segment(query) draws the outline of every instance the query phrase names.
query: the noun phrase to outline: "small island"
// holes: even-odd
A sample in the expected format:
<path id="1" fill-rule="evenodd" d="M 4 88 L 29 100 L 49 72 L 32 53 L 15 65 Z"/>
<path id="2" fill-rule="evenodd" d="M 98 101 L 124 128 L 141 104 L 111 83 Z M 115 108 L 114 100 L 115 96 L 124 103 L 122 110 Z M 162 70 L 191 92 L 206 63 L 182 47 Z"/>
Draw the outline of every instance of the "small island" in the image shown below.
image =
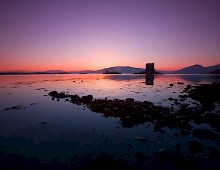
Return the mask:
<path id="1" fill-rule="evenodd" d="M 140 71 L 142 72 L 133 73 L 136 74 L 146 74 L 146 71 Z M 161 73 L 154 71 L 154 74 L 161 74 Z"/>
<path id="2" fill-rule="evenodd" d="M 120 72 L 114 71 L 104 70 L 106 71 L 102 73 L 104 74 L 122 74 Z"/>
<path id="3" fill-rule="evenodd" d="M 107 73 L 102 73 L 105 74 L 122 74 L 119 72 L 109 72 Z"/>

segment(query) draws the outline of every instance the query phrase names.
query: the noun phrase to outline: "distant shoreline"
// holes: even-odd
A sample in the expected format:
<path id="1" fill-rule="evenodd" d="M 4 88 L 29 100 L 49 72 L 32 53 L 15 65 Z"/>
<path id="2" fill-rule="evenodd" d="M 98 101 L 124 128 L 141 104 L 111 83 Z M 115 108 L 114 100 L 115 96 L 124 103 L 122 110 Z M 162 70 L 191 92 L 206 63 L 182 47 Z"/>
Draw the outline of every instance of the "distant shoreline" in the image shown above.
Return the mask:
<path id="1" fill-rule="evenodd" d="M 9 75 L 62 75 L 66 74 L 71 75 L 81 75 L 85 74 L 90 75 L 101 75 L 105 74 L 114 75 L 145 75 L 145 73 L 0 73 L 0 76 Z M 198 74 L 192 73 L 186 73 L 188 74 L 180 73 L 164 73 L 166 74 L 160 73 L 155 73 L 155 75 L 220 75 L 220 74 L 206 73 L 196 73 Z"/>
<path id="2" fill-rule="evenodd" d="M 104 69 L 96 70 L 91 70 L 71 71 L 56 70 L 36 71 L 18 70 L 6 71 L 2 71 L 1 70 L 0 75 L 20 75 L 39 74 L 145 74 L 146 69 L 144 68 L 139 68 L 127 66 L 113 66 L 115 67 L 102 68 Z M 155 74 L 202 74 L 220 74 L 220 64 L 215 65 L 207 67 L 204 67 L 200 65 L 196 64 L 191 66 L 183 68 L 179 70 L 170 71 L 162 70 L 155 69 Z"/>

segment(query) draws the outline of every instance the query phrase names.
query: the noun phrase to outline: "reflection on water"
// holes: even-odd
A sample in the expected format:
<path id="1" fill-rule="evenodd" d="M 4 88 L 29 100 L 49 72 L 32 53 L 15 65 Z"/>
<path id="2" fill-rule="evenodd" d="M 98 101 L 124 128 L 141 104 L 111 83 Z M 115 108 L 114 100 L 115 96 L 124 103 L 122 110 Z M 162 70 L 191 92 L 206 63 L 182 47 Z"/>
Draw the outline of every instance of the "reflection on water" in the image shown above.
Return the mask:
<path id="1" fill-rule="evenodd" d="M 47 96 L 49 92 L 55 90 L 59 92 L 64 92 L 68 94 L 77 94 L 81 96 L 92 94 L 95 98 L 122 99 L 133 98 L 137 101 L 150 101 L 157 105 L 172 106 L 172 101 L 166 100 L 169 98 L 178 98 L 183 89 L 189 84 L 220 82 L 219 76 L 215 75 L 158 75 L 147 77 L 144 75 L 89 75 L 85 74 L 81 75 L 28 75 L 6 76 L 0 76 L 0 144 L 3 149 L 10 153 L 16 153 L 27 156 L 35 156 L 44 159 L 51 160 L 54 156 L 65 162 L 71 156 L 89 153 L 95 153 L 106 152 L 115 154 L 119 157 L 121 156 L 127 157 L 128 153 L 128 145 L 133 145 L 128 154 L 132 154 L 143 151 L 147 154 L 150 154 L 161 149 L 172 149 L 177 143 L 181 143 L 183 152 L 187 150 L 186 144 L 189 136 L 179 138 L 172 135 L 178 130 L 173 130 L 166 128 L 163 129 L 165 133 L 155 132 L 153 124 L 147 123 L 130 128 L 122 128 L 119 118 L 106 118 L 99 114 L 93 112 L 84 106 L 80 105 L 70 104 L 69 101 L 62 100 L 58 101 L 52 101 L 51 97 Z M 146 142 L 141 142 L 137 140 L 137 136 L 146 139 Z M 206 124 L 196 125 L 192 122 L 194 126 L 209 128 Z M 218 145 L 212 142 L 212 146 Z M 189 99 L 185 102 L 191 102 Z M 40 123 L 45 122 L 45 124 Z"/>
<path id="2" fill-rule="evenodd" d="M 154 74 L 146 74 L 146 79 L 145 82 L 146 80 L 146 85 L 154 85 Z"/>

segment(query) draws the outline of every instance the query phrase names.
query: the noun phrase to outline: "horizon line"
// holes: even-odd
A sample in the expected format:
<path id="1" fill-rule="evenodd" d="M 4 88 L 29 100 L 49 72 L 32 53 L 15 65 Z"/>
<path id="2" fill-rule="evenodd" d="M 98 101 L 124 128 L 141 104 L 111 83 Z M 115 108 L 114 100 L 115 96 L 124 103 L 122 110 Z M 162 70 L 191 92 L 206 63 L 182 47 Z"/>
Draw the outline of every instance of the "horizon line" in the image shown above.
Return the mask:
<path id="1" fill-rule="evenodd" d="M 55 71 L 70 72 L 76 72 L 91 71 L 97 71 L 110 68 L 119 67 L 129 67 L 141 69 L 145 69 L 145 66 L 144 68 L 131 66 L 127 65 L 126 66 L 118 65 L 117 66 L 113 66 L 105 67 L 100 69 L 92 70 L 88 69 L 80 70 L 73 71 L 73 70 L 68 71 L 60 69 L 51 69 L 38 71 L 34 70 L 10 70 L 0 71 L 0 73 L 11 72 L 24 72 L 28 73 L 35 72 L 42 72 Z M 204 67 L 209 67 L 219 65 L 219 64 L 210 65 L 208 66 L 204 66 L 200 64 L 193 64 L 188 66 L 187 66 L 173 70 L 165 69 L 156 69 L 155 67 L 155 70 L 160 71 L 176 71 L 189 67 L 197 65 Z"/>

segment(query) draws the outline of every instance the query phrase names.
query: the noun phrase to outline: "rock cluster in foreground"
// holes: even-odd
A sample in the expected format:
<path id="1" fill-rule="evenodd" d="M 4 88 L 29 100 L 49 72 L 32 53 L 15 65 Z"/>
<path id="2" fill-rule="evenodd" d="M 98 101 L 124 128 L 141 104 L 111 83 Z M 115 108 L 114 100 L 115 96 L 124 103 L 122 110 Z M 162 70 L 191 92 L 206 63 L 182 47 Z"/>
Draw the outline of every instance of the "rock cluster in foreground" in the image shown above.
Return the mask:
<path id="1" fill-rule="evenodd" d="M 64 98 L 74 104 L 84 105 L 92 111 L 94 112 L 101 113 L 106 117 L 115 117 L 120 118 L 120 122 L 122 126 L 127 128 L 146 123 L 146 122 L 154 124 L 154 131 L 164 132 L 163 127 L 176 128 L 180 129 L 180 133 L 175 133 L 176 136 L 183 136 L 187 135 L 191 133 L 197 138 L 204 138 L 201 134 L 205 132 L 210 135 L 205 135 L 207 139 L 213 140 L 217 138 L 214 131 L 208 130 L 193 131 L 190 122 L 191 121 L 198 124 L 205 123 L 209 124 L 213 128 L 220 130 L 220 115 L 210 112 L 203 107 L 188 107 L 187 105 L 181 104 L 179 105 L 179 109 L 177 110 L 167 107 L 158 106 L 148 101 L 136 101 L 132 98 L 128 98 L 124 100 L 116 99 L 111 100 L 106 98 L 104 99 L 94 99 L 92 95 L 82 96 L 81 98 L 78 94 L 72 95 L 62 93 L 58 93 L 57 91 L 53 91 L 48 94 L 52 97 L 59 99 Z M 189 96 L 195 95 L 197 96 L 200 94 L 196 94 L 199 92 L 202 85 L 194 87 L 187 85 L 185 91 L 189 93 Z M 212 85 L 204 85 L 204 88 L 212 89 L 213 87 L 216 91 L 216 84 Z M 205 92 L 203 96 L 207 96 Z M 218 91 L 220 88 L 218 84 Z M 216 101 L 215 99 L 211 101 Z M 207 97 L 210 98 L 210 96 Z"/>

